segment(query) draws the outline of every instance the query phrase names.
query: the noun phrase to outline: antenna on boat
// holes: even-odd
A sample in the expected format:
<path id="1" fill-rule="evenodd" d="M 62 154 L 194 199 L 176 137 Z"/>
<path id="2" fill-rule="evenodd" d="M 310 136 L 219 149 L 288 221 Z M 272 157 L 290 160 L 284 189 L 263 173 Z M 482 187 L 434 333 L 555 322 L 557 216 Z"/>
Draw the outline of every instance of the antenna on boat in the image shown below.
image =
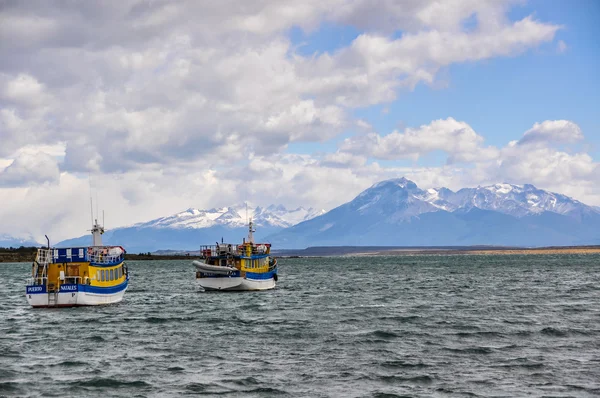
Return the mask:
<path id="1" fill-rule="evenodd" d="M 91 217 L 91 221 L 92 225 L 94 224 L 93 213 L 93 203 L 91 195 L 90 198 L 90 206 L 91 214 L 90 212 Z"/>
<path id="2" fill-rule="evenodd" d="M 91 222 L 92 226 L 94 225 L 93 208 L 92 189 L 91 179 L 91 175 L 88 173 L 89 190 L 90 200 L 90 210 Z"/>
<path id="3" fill-rule="evenodd" d="M 92 191 L 91 176 L 88 174 L 90 190 L 90 204 L 92 227 L 91 231 L 92 235 L 92 239 L 93 246 L 102 246 L 102 239 L 101 235 L 105 232 L 104 227 L 104 209 L 103 212 L 103 224 L 102 226 L 98 224 L 98 220 L 97 218 L 99 214 L 98 207 L 98 194 L 96 190 L 96 197 L 97 201 L 96 206 L 96 218 L 94 220 Z"/>

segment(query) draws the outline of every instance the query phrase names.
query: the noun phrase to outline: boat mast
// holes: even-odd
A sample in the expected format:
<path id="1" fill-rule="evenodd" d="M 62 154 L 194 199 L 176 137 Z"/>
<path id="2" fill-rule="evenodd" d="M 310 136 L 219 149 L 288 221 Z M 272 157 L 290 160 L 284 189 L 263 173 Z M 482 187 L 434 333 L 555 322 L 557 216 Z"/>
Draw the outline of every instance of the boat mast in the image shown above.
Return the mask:
<path id="1" fill-rule="evenodd" d="M 253 225 L 252 218 L 251 216 L 248 220 L 247 209 L 247 202 L 246 204 L 246 213 L 248 221 L 249 228 L 248 233 L 248 243 L 253 244 L 254 242 L 253 237 L 253 233 L 256 231 L 253 229 Z"/>
<path id="2" fill-rule="evenodd" d="M 102 246 L 102 239 L 101 235 L 105 232 L 104 227 L 98 224 L 97 217 L 94 221 L 92 193 L 91 190 L 91 177 L 90 179 L 90 207 L 91 211 L 92 227 L 91 231 L 93 240 L 92 246 Z M 104 221 L 104 210 L 103 212 L 103 223 Z M 98 209 L 96 215 L 98 217 Z M 98 205 L 98 198 L 97 200 L 97 207 Z"/>

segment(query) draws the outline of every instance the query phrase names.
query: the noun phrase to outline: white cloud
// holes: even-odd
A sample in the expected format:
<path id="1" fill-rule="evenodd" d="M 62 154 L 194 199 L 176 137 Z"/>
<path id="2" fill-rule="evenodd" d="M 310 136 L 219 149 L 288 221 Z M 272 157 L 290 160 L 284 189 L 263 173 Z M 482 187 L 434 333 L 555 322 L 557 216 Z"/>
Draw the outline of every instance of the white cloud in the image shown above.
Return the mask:
<path id="1" fill-rule="evenodd" d="M 2 110 L 13 151 L 26 142 L 53 143 L 51 139 L 69 142 L 66 169 L 75 171 L 96 170 L 110 171 L 140 168 L 149 163 L 161 164 L 192 160 L 199 155 L 219 163 L 224 153 L 239 159 L 247 152 L 265 153 L 281 151 L 291 142 L 328 140 L 353 123 L 348 119 L 348 108 L 392 101 L 401 87 L 411 88 L 419 82 L 433 83 L 438 69 L 448 64 L 516 54 L 552 39 L 558 27 L 528 18 L 513 23 L 505 19 L 507 5 L 493 2 L 462 2 L 446 8 L 435 2 L 383 2 L 378 8 L 366 1 L 331 1 L 243 3 L 227 2 L 216 4 L 190 2 L 176 3 L 150 3 L 131 1 L 108 5 L 73 3 L 55 7 L 48 3 L 29 8 L 16 3 L 2 10 L 4 20 L 40 19 L 43 34 L 15 28 L 6 30 L 7 47 L 2 48 L 0 68 L 8 83 L 4 96 L 9 106 Z M 296 24 L 310 31 L 324 21 L 350 23 L 369 30 L 338 51 L 304 58 L 295 52 L 284 32 Z M 462 31 L 462 23 L 472 15 L 478 16 L 479 30 Z M 403 27 L 407 32 L 397 40 L 385 35 Z M 30 114 L 25 115 L 17 100 L 29 102 Z M 83 152 L 89 153 L 88 160 L 77 160 Z M 376 21 L 390 23 L 386 28 Z"/>
<path id="2" fill-rule="evenodd" d="M 552 40 L 559 26 L 540 23 L 529 17 L 522 20 L 500 26 L 495 30 L 486 29 L 474 32 L 463 32 L 431 30 L 405 34 L 395 40 L 388 37 L 369 33 L 362 34 L 355 39 L 350 46 L 332 54 L 325 53 L 314 59 L 299 59 L 299 70 L 306 83 L 303 87 L 320 98 L 350 107 L 371 105 L 395 100 L 398 88 L 412 88 L 420 82 L 432 84 L 439 69 L 454 63 L 476 61 L 499 56 L 512 56 L 545 42 Z"/>
<path id="3" fill-rule="evenodd" d="M 14 159 L 5 169 L 0 171 L 0 187 L 16 187 L 47 183 L 58 184 L 60 176 L 59 169 L 55 158 L 45 153 L 30 153 L 24 152 Z"/>
<path id="4" fill-rule="evenodd" d="M 429 125 L 424 125 L 417 128 L 406 128 L 402 134 L 396 131 L 384 136 L 374 133 L 343 140 L 340 150 L 380 159 L 394 160 L 406 158 L 415 160 L 428 153 L 438 150 L 448 153 L 450 163 L 457 162 L 469 162 L 492 159 L 496 157 L 498 151 L 492 147 L 482 148 L 484 138 L 476 133 L 467 123 L 457 121 L 451 118 L 432 121 Z"/>
<path id="5" fill-rule="evenodd" d="M 540 123 L 535 123 L 533 127 L 524 133 L 523 137 L 518 141 L 518 145 L 529 144 L 566 143 L 573 143 L 581 140 L 584 138 L 580 128 L 577 124 L 571 121 L 563 120 L 550 120 Z"/>

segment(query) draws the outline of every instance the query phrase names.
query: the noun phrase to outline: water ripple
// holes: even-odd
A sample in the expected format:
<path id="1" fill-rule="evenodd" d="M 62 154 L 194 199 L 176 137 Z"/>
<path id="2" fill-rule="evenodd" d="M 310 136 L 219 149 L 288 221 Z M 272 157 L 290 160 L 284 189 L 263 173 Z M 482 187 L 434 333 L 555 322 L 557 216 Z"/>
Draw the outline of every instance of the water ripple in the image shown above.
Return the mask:
<path id="1" fill-rule="evenodd" d="M 129 262 L 132 284 L 121 304 L 103 307 L 42 310 L 29 309 L 23 294 L 23 282 L 31 265 L 0 263 L 0 396 L 48 396 L 175 397 L 183 395 L 359 397 L 448 396 L 596 396 L 600 394 L 600 256 L 549 255 L 545 256 L 431 256 L 280 259 L 280 281 L 276 290 L 233 294 L 205 294 L 195 285 L 193 267 L 186 261 Z"/>

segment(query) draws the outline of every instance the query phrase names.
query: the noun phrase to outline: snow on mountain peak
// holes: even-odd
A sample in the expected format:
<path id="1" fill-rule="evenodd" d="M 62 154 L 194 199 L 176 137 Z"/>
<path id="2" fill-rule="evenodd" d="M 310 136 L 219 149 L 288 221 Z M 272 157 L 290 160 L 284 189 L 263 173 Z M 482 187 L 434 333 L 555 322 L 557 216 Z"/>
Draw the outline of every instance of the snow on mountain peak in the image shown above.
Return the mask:
<path id="1" fill-rule="evenodd" d="M 392 179 L 379 182 L 357 196 L 353 202 L 355 209 L 364 214 L 383 209 L 393 218 L 400 214 L 405 218 L 428 212 L 443 210 L 453 212 L 460 209 L 467 210 L 474 208 L 504 213 L 518 218 L 548 212 L 576 216 L 590 212 L 598 213 L 597 209 L 583 204 L 576 200 L 563 195 L 539 189 L 530 184 L 518 185 L 506 183 L 500 183 L 474 188 L 463 188 L 456 193 L 446 188 L 430 188 L 425 190 L 419 189 L 415 183 L 403 177 L 398 179 Z"/>
<path id="2" fill-rule="evenodd" d="M 207 210 L 203 210 L 191 208 L 173 215 L 159 218 L 146 222 L 135 224 L 134 227 L 142 228 L 147 227 L 155 228 L 192 229 L 207 228 L 218 225 L 234 228 L 247 226 L 246 204 L 227 207 L 215 208 Z M 271 205 L 265 208 L 258 206 L 254 208 L 248 207 L 247 212 L 248 218 L 252 218 L 255 225 L 259 227 L 266 226 L 271 226 L 285 228 L 318 216 L 326 212 L 323 210 L 316 210 L 312 208 L 306 209 L 300 207 L 294 210 L 288 210 L 282 205 Z"/>
<path id="3" fill-rule="evenodd" d="M 500 184 L 495 184 L 491 186 L 484 187 L 484 189 L 487 189 L 495 193 L 502 194 L 507 194 L 511 192 L 515 189 L 517 189 L 522 188 L 518 186 L 505 183 L 498 183 Z"/>
<path id="4" fill-rule="evenodd" d="M 403 177 L 400 178 L 390 179 L 379 182 L 373 185 L 370 189 L 377 189 L 382 188 L 388 186 L 397 186 L 401 188 L 412 189 L 418 189 L 417 185 L 412 181 Z"/>

